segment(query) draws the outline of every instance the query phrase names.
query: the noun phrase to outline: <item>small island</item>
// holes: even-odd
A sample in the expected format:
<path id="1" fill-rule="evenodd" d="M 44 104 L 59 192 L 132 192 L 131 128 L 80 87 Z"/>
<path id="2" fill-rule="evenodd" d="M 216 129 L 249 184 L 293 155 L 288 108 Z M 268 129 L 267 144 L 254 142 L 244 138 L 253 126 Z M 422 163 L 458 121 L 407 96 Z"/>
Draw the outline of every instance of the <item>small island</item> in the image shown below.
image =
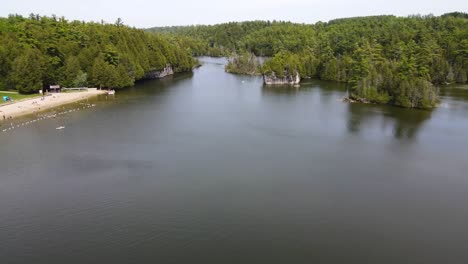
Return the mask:
<path id="1" fill-rule="evenodd" d="M 261 69 L 262 65 L 259 59 L 252 53 L 247 52 L 243 52 L 243 53 L 231 55 L 228 59 L 228 62 L 225 67 L 225 71 L 229 73 L 237 74 L 252 75 L 262 75 Z"/>
<path id="2" fill-rule="evenodd" d="M 152 32 L 165 32 L 178 37 L 183 36 L 194 54 L 208 55 L 213 54 L 213 50 L 224 51 L 216 55 L 231 56 L 225 71 L 238 74 L 263 75 L 265 85 L 279 84 L 294 85 L 301 79 L 315 79 L 346 83 L 348 87 L 347 101 L 364 103 L 385 104 L 408 108 L 433 108 L 439 104 L 439 87 L 448 84 L 466 84 L 468 80 L 468 41 L 466 37 L 468 14 L 459 11 L 438 16 L 428 15 L 417 15 L 406 17 L 399 17 L 390 15 L 336 19 L 328 22 L 318 22 L 314 24 L 302 24 L 279 21 L 254 21 L 226 23 L 216 25 L 147 29 Z M 255 64 L 254 56 L 270 58 L 262 65 Z"/>
<path id="3" fill-rule="evenodd" d="M 300 82 L 300 76 L 298 71 L 290 72 L 286 68 L 282 71 L 275 72 L 276 69 L 271 68 L 271 65 L 276 62 L 277 59 L 267 59 L 267 64 L 262 64 L 259 58 L 258 58 L 252 53 L 246 52 L 242 52 L 244 53 L 231 55 L 228 59 L 228 62 L 225 67 L 225 71 L 228 73 L 248 75 L 254 75 L 252 76 L 262 75 L 265 85 L 298 85 Z"/>

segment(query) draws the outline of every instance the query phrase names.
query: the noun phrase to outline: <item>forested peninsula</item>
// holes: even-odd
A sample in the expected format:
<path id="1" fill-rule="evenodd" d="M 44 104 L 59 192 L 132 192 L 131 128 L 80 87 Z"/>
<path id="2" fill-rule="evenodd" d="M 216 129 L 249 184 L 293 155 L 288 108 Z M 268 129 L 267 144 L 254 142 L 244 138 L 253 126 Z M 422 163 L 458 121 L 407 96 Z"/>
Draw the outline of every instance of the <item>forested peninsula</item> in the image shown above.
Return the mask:
<path id="1" fill-rule="evenodd" d="M 467 84 L 468 66 L 468 13 L 453 12 L 440 16 L 429 15 L 425 16 L 416 15 L 407 17 L 384 16 L 347 18 L 333 20 L 326 23 L 320 22 L 310 25 L 287 22 L 267 21 L 237 22 L 208 26 L 164 27 L 147 29 L 148 32 L 155 32 L 179 39 L 194 55 L 225 56 L 231 57 L 230 72 L 254 74 L 261 73 L 269 75 L 274 74 L 280 77 L 300 74 L 301 78 L 314 78 L 348 83 L 349 89 L 349 99 L 364 102 L 388 104 L 411 108 L 432 108 L 438 104 L 438 91 L 435 86 L 452 83 Z M 258 56 L 271 57 L 258 71 L 254 69 L 255 61 L 248 53 Z"/>
<path id="2" fill-rule="evenodd" d="M 162 71 L 169 66 L 173 72 L 191 71 L 195 62 L 190 53 L 177 38 L 164 36 L 160 34 L 150 34 L 142 30 L 125 26 L 119 18 L 115 24 L 75 21 L 68 21 L 63 17 L 50 17 L 31 14 L 28 18 L 17 15 L 11 15 L 7 18 L 0 18 L 0 90 L 16 90 L 23 94 L 34 93 L 51 85 L 59 84 L 65 87 L 81 87 L 86 86 L 108 88 L 120 88 L 133 85 L 135 81 L 145 78 L 148 73 Z"/>
<path id="3" fill-rule="evenodd" d="M 209 26 L 164 27 L 144 30 L 128 27 L 119 18 L 115 23 L 72 21 L 54 16 L 50 17 L 32 14 L 28 17 L 13 15 L 0 19 L 0 90 L 16 90 L 23 94 L 34 93 L 51 85 L 59 84 L 65 87 L 91 86 L 95 87 L 116 88 L 131 86 L 138 80 L 174 72 L 190 71 L 196 62 L 192 57 L 201 55 L 230 57 L 226 70 L 233 73 L 260 74 L 288 79 L 298 76 L 347 83 L 349 88 L 349 99 L 364 102 L 388 104 L 414 108 L 430 108 L 436 106 L 438 101 L 437 86 L 452 83 L 467 84 L 468 66 L 468 14 L 456 12 L 438 16 L 413 16 L 407 17 L 383 16 L 348 18 L 316 23 L 311 25 L 277 21 L 234 22 Z M 262 66 L 254 56 L 269 57 Z"/>

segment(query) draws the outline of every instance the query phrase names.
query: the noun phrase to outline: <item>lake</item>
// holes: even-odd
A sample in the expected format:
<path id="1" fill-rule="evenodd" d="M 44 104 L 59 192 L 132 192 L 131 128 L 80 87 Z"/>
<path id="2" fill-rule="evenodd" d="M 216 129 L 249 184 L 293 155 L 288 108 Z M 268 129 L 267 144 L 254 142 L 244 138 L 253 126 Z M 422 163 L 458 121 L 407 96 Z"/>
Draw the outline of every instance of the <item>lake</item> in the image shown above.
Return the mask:
<path id="1" fill-rule="evenodd" d="M 328 263 L 468 263 L 468 88 L 457 86 L 441 88 L 441 106 L 433 111 L 404 109 L 395 107 L 344 103 L 340 100 L 346 95 L 346 86 L 336 83 L 307 80 L 298 88 L 264 87 L 260 77 L 241 76 L 223 73 L 225 59 L 201 58 L 203 65 L 191 74 L 181 74 L 168 79 L 142 82 L 111 97 L 104 96 L 88 101 L 95 106 L 26 125 L 0 134 L 0 263 Z M 78 108 L 82 104 L 73 104 L 53 111 L 61 112 Z M 26 122 L 36 117 L 14 120 L 14 125 Z"/>

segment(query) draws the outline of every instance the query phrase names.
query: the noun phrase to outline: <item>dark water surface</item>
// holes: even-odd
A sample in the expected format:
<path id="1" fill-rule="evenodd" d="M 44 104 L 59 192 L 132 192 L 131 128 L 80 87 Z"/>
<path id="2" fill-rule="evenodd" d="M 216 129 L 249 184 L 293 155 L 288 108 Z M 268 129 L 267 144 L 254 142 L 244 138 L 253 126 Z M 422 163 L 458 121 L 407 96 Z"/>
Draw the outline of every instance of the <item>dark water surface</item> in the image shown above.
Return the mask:
<path id="1" fill-rule="evenodd" d="M 189 75 L 180 75 L 171 79 L 144 82 L 131 89 L 117 92 L 115 99 L 103 97 L 93 101 L 96 107 L 41 121 L 0 134 L 0 263 L 342 263 L 468 263 L 468 90 L 461 87 L 442 88 L 442 106 L 432 111 L 410 110 L 391 107 L 343 103 L 338 100 L 346 94 L 346 88 L 340 84 L 314 81 L 305 82 L 299 89 L 263 88 L 261 78 L 231 75 L 223 72 L 223 60 L 204 58 L 204 66 Z M 54 129 L 62 125 L 67 128 L 61 130 Z"/>

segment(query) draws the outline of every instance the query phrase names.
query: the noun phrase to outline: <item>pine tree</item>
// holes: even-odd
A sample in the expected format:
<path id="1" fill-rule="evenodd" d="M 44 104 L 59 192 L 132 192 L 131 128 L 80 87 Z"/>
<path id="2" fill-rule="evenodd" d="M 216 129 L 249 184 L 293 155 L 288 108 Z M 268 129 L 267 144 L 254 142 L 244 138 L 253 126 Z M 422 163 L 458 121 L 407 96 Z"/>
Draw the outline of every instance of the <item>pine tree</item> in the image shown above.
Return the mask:
<path id="1" fill-rule="evenodd" d="M 73 82 L 73 87 L 87 87 L 88 83 L 88 79 L 87 78 L 88 74 L 80 70 L 76 76 Z"/>
<path id="2" fill-rule="evenodd" d="M 91 82 L 99 88 L 105 88 L 109 82 L 108 80 L 109 78 L 107 70 L 108 64 L 101 58 L 96 58 L 94 62 L 91 72 Z"/>
<path id="3" fill-rule="evenodd" d="M 124 65 L 123 64 L 119 64 L 119 65 L 117 68 L 117 74 L 118 82 L 116 86 L 116 87 L 120 88 L 132 86 L 134 83 L 134 79 L 131 78 Z"/>
<path id="4" fill-rule="evenodd" d="M 77 58 L 73 56 L 74 57 L 70 57 L 66 60 L 62 74 L 63 78 L 61 84 L 64 87 L 73 87 L 76 79 L 81 70 L 79 62 Z"/>
<path id="5" fill-rule="evenodd" d="M 41 89 L 43 89 L 43 78 L 45 73 L 44 70 L 45 66 L 44 62 L 44 58 L 42 54 L 39 50 L 31 48 L 27 48 L 23 54 L 15 59 L 13 63 L 10 78 L 15 87 L 20 93 L 27 94 L 38 92 Z"/>

